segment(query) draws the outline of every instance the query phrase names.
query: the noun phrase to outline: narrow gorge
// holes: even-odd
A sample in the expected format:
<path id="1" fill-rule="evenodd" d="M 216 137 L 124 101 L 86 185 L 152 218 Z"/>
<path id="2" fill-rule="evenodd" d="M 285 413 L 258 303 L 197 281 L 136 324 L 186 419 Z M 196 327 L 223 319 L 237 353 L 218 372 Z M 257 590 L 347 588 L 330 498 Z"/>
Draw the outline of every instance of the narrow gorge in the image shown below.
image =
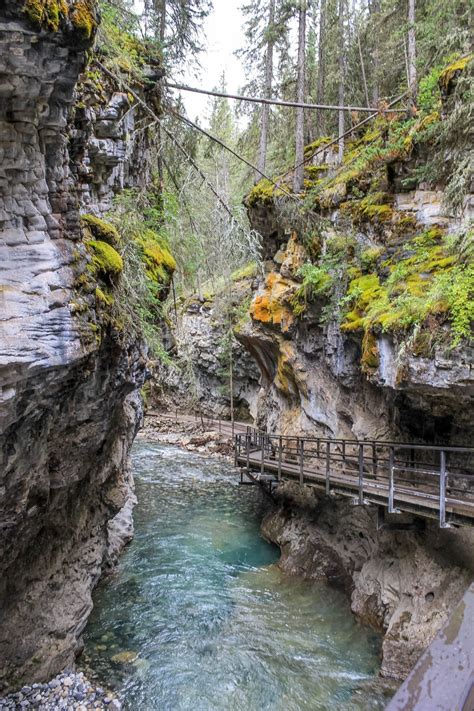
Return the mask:
<path id="1" fill-rule="evenodd" d="M 389 67 L 371 43 L 379 16 L 398 23 L 384 50 L 405 31 L 405 16 L 396 3 L 282 3 L 275 0 L 242 10 L 194 0 L 142 3 L 115 0 L 3 0 L 0 13 L 0 595 L 0 708 L 252 709 L 382 709 L 447 622 L 474 580 L 473 527 L 474 280 L 472 138 L 473 59 L 468 12 L 459 0 L 453 12 L 433 0 L 417 8 L 418 78 L 406 92 L 405 68 Z M 264 472 L 265 443 L 250 481 L 263 487 L 241 487 L 228 455 L 238 435 L 245 444 L 248 476 L 250 436 L 317 441 L 346 443 L 411 443 L 414 489 L 433 462 L 422 462 L 415 447 L 462 448 L 462 466 L 447 469 L 448 494 L 462 498 L 464 518 L 416 511 L 359 500 L 287 477 L 281 482 L 281 451 L 267 447 L 277 475 Z M 241 12 L 237 55 L 257 73 L 248 112 L 233 112 L 224 74 L 207 93 L 208 107 L 185 99 L 199 56 L 207 73 L 216 70 L 203 37 L 225 18 Z M 434 12 L 445 18 L 453 43 L 433 58 Z M 441 503 L 442 470 L 429 484 Z M 467 664 L 474 663 L 474 649 L 465 649 Z"/>

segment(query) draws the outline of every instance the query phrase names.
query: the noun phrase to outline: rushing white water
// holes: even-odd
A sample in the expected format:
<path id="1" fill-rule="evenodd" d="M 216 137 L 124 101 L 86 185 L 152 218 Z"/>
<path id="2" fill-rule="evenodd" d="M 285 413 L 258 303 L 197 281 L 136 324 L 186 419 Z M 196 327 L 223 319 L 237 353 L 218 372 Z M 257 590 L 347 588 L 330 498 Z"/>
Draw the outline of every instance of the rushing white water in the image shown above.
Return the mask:
<path id="1" fill-rule="evenodd" d="M 101 584 L 95 594 L 95 607 L 86 631 L 84 663 L 103 684 L 116 689 L 128 709 L 171 711 L 282 711 L 343 709 L 364 711 L 383 709 L 387 701 L 377 680 L 379 641 L 375 634 L 355 623 L 344 595 L 323 583 L 316 584 L 284 576 L 277 567 L 278 550 L 263 540 L 258 531 L 264 505 L 261 492 L 254 487 L 238 487 L 235 471 L 227 464 L 167 446 L 142 442 L 135 446 L 133 457 L 138 499 L 135 515 L 136 537 L 123 556 L 116 574 Z"/>

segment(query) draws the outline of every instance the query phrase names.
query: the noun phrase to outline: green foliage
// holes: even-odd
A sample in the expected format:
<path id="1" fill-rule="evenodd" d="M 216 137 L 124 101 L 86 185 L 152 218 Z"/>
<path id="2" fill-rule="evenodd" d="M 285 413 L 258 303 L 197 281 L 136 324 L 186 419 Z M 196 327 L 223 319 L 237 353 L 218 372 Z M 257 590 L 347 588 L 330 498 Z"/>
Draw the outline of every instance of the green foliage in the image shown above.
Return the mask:
<path id="1" fill-rule="evenodd" d="M 127 191 L 117 197 L 107 221 L 88 215 L 82 217 L 87 249 L 92 256 L 88 271 L 90 276 L 95 282 L 96 307 L 102 311 L 103 322 L 112 324 L 117 337 L 128 337 L 133 336 L 145 339 L 151 353 L 162 360 L 168 360 L 161 341 L 161 331 L 162 303 L 167 294 L 176 263 L 168 248 L 166 237 L 150 228 L 150 224 L 157 228 L 159 219 L 159 207 L 149 195 L 147 199 L 133 191 Z M 83 274 L 78 281 L 78 287 L 89 289 L 88 281 Z M 100 236 L 104 239 L 90 239 Z M 105 239 L 115 244 L 109 244 Z"/>
<path id="2" fill-rule="evenodd" d="M 355 241 L 351 236 L 335 235 L 325 240 L 325 251 L 321 255 L 318 264 L 306 263 L 297 271 L 297 278 L 303 279 L 301 285 L 296 291 L 291 300 L 291 306 L 294 314 L 299 317 L 306 311 L 308 303 L 314 302 L 317 298 L 325 297 L 327 302 L 322 314 L 322 322 L 327 321 L 333 316 L 337 308 L 336 300 L 338 299 L 340 287 L 344 284 L 347 278 L 348 263 L 354 253 Z"/>
<path id="3" fill-rule="evenodd" d="M 439 64 L 432 68 L 430 72 L 420 80 L 418 90 L 417 102 L 419 107 L 423 113 L 428 114 L 432 113 L 434 111 L 439 111 L 441 107 L 441 94 L 439 84 L 440 75 L 443 68 L 443 64 Z"/>
<path id="4" fill-rule="evenodd" d="M 234 327 L 237 331 L 246 323 L 250 320 L 250 315 L 249 311 L 252 300 L 252 295 L 247 295 L 243 300 L 233 307 L 232 316 L 232 322 Z"/>
<path id="5" fill-rule="evenodd" d="M 148 62 L 160 63 L 161 55 L 159 44 L 151 38 L 144 41 L 140 26 L 140 19 L 133 11 L 133 6 L 126 0 L 100 0 L 101 18 L 97 41 L 97 49 L 106 65 L 112 72 L 125 74 L 140 84 L 146 80 L 143 73 L 143 66 Z"/>

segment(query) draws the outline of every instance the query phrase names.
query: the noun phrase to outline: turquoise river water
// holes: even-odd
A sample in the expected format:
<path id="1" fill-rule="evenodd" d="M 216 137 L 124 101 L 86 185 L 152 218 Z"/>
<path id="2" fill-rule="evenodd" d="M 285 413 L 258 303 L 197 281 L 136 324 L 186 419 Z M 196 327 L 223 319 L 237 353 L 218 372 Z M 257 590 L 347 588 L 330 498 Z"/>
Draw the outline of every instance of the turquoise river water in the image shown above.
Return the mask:
<path id="1" fill-rule="evenodd" d="M 235 470 L 224 462 L 186 452 L 171 446 L 142 442 L 135 445 L 133 458 L 138 504 L 135 510 L 135 538 L 122 557 L 117 572 L 99 585 L 94 597 L 94 609 L 85 634 L 84 666 L 104 685 L 115 690 L 127 708 L 139 711 L 298 711 L 302 709 L 368 711 L 383 709 L 387 700 L 377 679 L 380 640 L 373 632 L 355 623 L 345 596 L 324 583 L 316 584 L 284 576 L 276 566 L 279 550 L 262 539 L 258 530 L 266 502 L 257 487 L 239 487 Z"/>

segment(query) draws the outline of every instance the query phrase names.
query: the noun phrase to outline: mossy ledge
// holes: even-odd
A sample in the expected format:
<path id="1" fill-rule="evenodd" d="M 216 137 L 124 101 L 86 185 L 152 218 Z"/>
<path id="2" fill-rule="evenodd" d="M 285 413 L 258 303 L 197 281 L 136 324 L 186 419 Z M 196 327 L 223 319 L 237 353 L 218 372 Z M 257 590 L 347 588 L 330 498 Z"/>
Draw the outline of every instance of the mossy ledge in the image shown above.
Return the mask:
<path id="1" fill-rule="evenodd" d="M 91 214 L 85 214 L 81 216 L 81 222 L 86 238 L 99 240 L 105 242 L 114 247 L 119 243 L 119 234 L 117 229 L 110 223 Z"/>
<path id="2" fill-rule="evenodd" d="M 100 240 L 89 240 L 86 244 L 88 250 L 92 258 L 90 266 L 90 271 L 94 276 L 99 275 L 102 277 L 114 279 L 118 277 L 123 272 L 123 260 L 119 253 L 112 246 L 105 242 Z"/>
<path id="3" fill-rule="evenodd" d="M 26 0 L 22 10 L 36 27 L 53 32 L 58 32 L 63 24 L 70 23 L 74 32 L 83 40 L 89 40 L 93 37 L 98 25 L 96 13 L 96 5 L 94 0 L 76 0 L 70 5 L 67 0 Z"/>

